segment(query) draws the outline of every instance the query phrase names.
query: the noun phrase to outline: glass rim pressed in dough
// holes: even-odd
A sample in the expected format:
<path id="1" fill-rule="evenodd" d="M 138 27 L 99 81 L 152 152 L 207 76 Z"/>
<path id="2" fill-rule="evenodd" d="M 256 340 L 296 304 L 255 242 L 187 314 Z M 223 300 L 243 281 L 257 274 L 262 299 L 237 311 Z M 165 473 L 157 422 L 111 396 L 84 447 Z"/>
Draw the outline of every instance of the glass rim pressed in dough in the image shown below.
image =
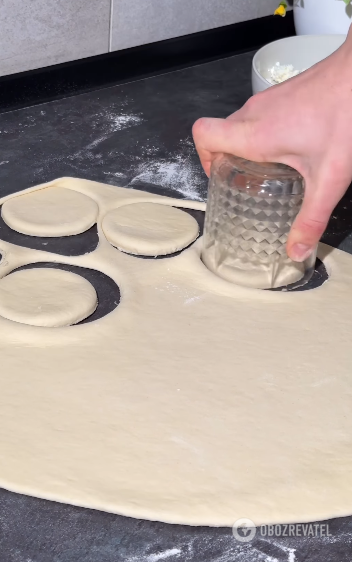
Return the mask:
<path id="1" fill-rule="evenodd" d="M 289 230 L 300 209 L 303 200 L 305 187 L 303 177 L 294 169 L 282 164 L 253 162 L 233 156 L 225 154 L 217 156 L 213 163 L 210 177 L 202 256 L 203 261 L 208 268 L 220 277 L 237 284 L 255 288 L 267 289 L 287 287 L 291 290 L 305 284 L 310 278 L 314 270 L 315 256 L 301 264 L 294 263 L 286 254 L 286 243 Z"/>

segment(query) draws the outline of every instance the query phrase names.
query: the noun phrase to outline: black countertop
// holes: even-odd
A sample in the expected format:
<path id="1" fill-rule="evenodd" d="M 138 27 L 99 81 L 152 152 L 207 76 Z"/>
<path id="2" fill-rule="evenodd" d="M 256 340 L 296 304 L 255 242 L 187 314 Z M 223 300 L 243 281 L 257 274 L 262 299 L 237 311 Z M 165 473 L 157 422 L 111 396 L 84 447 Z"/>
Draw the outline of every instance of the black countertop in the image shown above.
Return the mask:
<path id="1" fill-rule="evenodd" d="M 61 176 L 74 176 L 132 188 L 137 188 L 181 198 L 206 199 L 207 180 L 201 169 L 191 138 L 191 125 L 200 116 L 224 117 L 239 108 L 251 95 L 250 68 L 253 52 L 183 70 L 7 113 L 0 114 L 0 197 Z M 196 528 L 137 520 L 37 499 L 0 490 L 0 562 L 156 562 L 160 561 L 205 562 L 350 562 L 352 558 L 352 517 L 329 521 L 329 538 L 273 538 L 257 535 L 253 542 L 244 545 L 235 540 L 230 529 Z M 349 191 L 334 213 L 323 240 L 352 254 L 351 195 Z"/>

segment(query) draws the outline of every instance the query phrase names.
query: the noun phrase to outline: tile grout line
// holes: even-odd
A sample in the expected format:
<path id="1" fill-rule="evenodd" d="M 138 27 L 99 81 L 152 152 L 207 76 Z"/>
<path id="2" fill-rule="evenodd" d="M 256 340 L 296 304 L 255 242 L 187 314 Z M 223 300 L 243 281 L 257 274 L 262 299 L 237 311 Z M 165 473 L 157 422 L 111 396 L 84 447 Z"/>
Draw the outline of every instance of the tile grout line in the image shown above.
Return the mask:
<path id="1" fill-rule="evenodd" d="M 109 32 L 109 52 L 112 52 L 112 40 L 113 22 L 113 18 L 114 4 L 114 0 L 110 0 L 110 13 Z"/>

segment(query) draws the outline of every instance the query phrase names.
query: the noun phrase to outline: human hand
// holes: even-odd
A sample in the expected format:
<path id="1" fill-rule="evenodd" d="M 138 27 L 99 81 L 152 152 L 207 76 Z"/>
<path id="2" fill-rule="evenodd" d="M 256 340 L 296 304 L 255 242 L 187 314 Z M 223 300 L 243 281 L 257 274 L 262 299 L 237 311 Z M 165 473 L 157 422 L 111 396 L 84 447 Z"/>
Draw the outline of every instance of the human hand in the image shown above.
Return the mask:
<path id="1" fill-rule="evenodd" d="M 306 190 L 302 208 L 291 229 L 287 245 L 288 254 L 294 261 L 303 261 L 309 256 L 325 230 L 332 211 L 347 189 L 352 179 L 352 30 L 345 44 L 331 56 L 305 72 L 281 84 L 254 96 L 238 111 L 225 120 L 203 118 L 197 121 L 193 128 L 194 141 L 205 171 L 209 177 L 212 162 L 219 153 L 227 153 L 258 162 L 279 162 L 295 168 L 305 178 Z"/>

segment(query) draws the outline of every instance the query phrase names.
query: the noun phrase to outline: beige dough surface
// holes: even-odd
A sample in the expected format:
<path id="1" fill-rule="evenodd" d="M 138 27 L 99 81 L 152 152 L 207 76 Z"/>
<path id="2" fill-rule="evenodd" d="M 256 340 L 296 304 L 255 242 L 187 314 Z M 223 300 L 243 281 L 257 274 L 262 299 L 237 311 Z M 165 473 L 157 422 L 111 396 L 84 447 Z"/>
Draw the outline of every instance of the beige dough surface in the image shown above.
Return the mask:
<path id="1" fill-rule="evenodd" d="M 24 195 L 16 196 L 5 202 L 2 208 L 2 218 L 9 227 L 20 233 L 32 236 L 53 237 L 75 235 L 86 231 L 96 223 L 98 212 L 98 208 L 95 202 L 83 194 L 69 189 L 58 187 L 52 187 L 38 191 L 30 192 Z"/>
<path id="2" fill-rule="evenodd" d="M 256 524 L 306 522 L 352 514 L 352 345 L 352 300 L 351 296 L 352 256 L 321 244 L 319 254 L 330 274 L 330 280 L 318 289 L 302 292 L 270 292 L 236 286 L 213 275 L 200 260 L 201 240 L 176 257 L 146 260 L 120 252 L 107 241 L 100 225 L 105 214 L 125 204 L 149 202 L 204 210 L 202 203 L 182 201 L 77 179 L 63 178 L 51 183 L 90 196 L 99 206 L 98 228 L 100 243 L 95 252 L 77 257 L 66 257 L 19 247 L 0 240 L 0 278 L 27 263 L 54 261 L 99 270 L 113 279 L 121 289 L 121 302 L 113 312 L 93 323 L 54 329 L 20 324 L 0 316 L 0 486 L 13 491 L 62 502 L 143 518 L 197 525 L 231 525 L 239 518 L 248 517 Z"/>
<path id="3" fill-rule="evenodd" d="M 185 212 L 170 206 L 163 205 L 156 203 L 134 203 L 117 208 L 107 214 L 103 220 L 102 227 L 106 237 L 114 247 L 126 252 L 137 255 L 153 256 L 170 254 L 178 251 L 186 247 L 196 239 L 199 233 L 199 227 L 197 221 L 191 216 Z"/>
<path id="4" fill-rule="evenodd" d="M 79 275 L 58 269 L 44 268 L 17 271 L 0 280 L 0 316 L 16 322 L 37 326 L 57 327 L 66 326 L 79 322 L 91 315 L 97 307 L 97 296 L 95 290 L 89 282 Z"/>

